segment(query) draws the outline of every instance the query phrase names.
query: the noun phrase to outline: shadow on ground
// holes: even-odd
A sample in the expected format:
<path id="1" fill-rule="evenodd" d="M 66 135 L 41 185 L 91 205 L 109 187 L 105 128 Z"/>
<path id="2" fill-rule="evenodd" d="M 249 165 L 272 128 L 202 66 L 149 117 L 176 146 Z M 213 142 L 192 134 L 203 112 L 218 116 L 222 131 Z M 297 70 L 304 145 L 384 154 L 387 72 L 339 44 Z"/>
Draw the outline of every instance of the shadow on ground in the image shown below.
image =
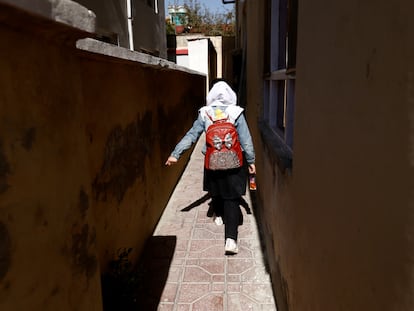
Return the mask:
<path id="1" fill-rule="evenodd" d="M 118 259 L 111 262 L 109 272 L 102 276 L 102 288 L 104 311 L 129 311 L 135 310 L 156 311 L 158 307 L 168 276 L 175 249 L 177 242 L 176 236 L 153 236 L 148 239 L 137 265 L 133 266 L 129 260 L 128 256 L 132 249 L 123 249 L 118 256 Z"/>
<path id="2" fill-rule="evenodd" d="M 193 209 L 194 208 L 199 206 L 208 200 L 212 198 L 210 194 L 208 193 L 203 196 L 190 204 L 187 206 L 181 209 L 182 212 L 187 212 Z M 248 203 L 242 196 L 239 201 L 239 205 L 244 208 L 247 214 L 252 214 L 252 212 L 248 204 Z M 209 204 L 209 208 L 207 212 L 207 217 L 213 217 L 214 215 L 214 209 L 213 200 L 208 203 Z"/>
<path id="3" fill-rule="evenodd" d="M 138 295 L 137 310 L 156 311 L 167 280 L 177 241 L 176 236 L 152 236 L 146 244 L 139 262 L 139 268 L 142 272 L 143 280 L 143 288 L 141 288 Z"/>

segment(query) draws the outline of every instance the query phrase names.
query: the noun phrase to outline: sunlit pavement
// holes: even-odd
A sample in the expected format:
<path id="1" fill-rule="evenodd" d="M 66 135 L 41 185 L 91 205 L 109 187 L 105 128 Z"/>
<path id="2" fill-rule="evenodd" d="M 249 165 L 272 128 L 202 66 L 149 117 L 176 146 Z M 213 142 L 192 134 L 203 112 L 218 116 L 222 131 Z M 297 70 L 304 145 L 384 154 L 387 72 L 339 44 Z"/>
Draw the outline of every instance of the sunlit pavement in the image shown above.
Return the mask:
<path id="1" fill-rule="evenodd" d="M 151 276 L 151 281 L 147 281 L 146 299 L 150 302 L 146 310 L 199 311 L 242 311 L 249 310 L 272 311 L 276 310 L 269 274 L 267 273 L 261 248 L 259 235 L 249 192 L 245 196 L 241 206 L 243 217 L 243 223 L 239 228 L 239 251 L 237 255 L 229 256 L 224 254 L 224 226 L 217 226 L 214 222 L 209 207 L 210 199 L 202 189 L 203 167 L 203 156 L 201 152 L 203 137 L 196 146 L 186 169 L 177 185 L 152 238 L 153 242 L 151 247 L 145 251 L 147 262 L 145 267 Z"/>

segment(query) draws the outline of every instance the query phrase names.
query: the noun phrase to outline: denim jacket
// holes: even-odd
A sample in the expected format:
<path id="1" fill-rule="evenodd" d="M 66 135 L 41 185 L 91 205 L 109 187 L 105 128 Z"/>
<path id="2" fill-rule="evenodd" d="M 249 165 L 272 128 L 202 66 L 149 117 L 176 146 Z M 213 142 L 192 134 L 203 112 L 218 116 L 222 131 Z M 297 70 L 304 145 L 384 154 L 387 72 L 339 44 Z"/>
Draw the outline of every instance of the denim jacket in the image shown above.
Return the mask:
<path id="1" fill-rule="evenodd" d="M 201 135 L 205 130 L 206 126 L 205 122 L 201 114 L 199 113 L 198 118 L 194 122 L 192 127 L 185 135 L 176 146 L 171 155 L 177 159 L 196 142 Z M 239 114 L 241 115 L 236 119 L 234 123 L 238 133 L 241 146 L 245 154 L 246 160 L 248 164 L 255 164 L 255 153 L 251 136 L 246 120 L 243 114 Z M 206 146 L 203 146 L 203 154 L 205 154 Z M 226 107 L 220 107 L 224 109 Z"/>

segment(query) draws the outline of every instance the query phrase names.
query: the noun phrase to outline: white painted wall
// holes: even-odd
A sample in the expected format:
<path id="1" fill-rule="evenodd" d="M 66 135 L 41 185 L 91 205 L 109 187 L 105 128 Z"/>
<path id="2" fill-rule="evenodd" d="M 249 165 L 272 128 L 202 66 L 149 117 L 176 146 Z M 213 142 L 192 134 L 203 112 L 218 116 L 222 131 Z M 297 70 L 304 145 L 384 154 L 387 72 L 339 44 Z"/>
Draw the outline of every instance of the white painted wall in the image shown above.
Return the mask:
<path id="1" fill-rule="evenodd" d="M 187 55 L 177 55 L 176 58 L 176 64 L 180 66 L 182 66 L 188 68 L 189 68 L 189 56 Z"/>
<path id="2" fill-rule="evenodd" d="M 188 41 L 189 64 L 189 68 L 203 73 L 207 75 L 208 73 L 208 38 L 199 39 Z"/>

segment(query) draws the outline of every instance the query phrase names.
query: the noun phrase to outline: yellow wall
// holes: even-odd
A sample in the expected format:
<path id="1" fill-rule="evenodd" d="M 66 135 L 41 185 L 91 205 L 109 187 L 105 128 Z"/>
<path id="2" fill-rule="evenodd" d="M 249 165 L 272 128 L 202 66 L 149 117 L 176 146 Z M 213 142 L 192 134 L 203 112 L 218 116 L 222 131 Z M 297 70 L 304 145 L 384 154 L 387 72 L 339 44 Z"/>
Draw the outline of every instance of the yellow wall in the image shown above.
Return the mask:
<path id="1" fill-rule="evenodd" d="M 204 103 L 205 77 L 81 51 L 74 48 L 76 39 L 86 35 L 82 32 L 54 22 L 32 16 L 7 7 L 7 15 L 0 27 L 0 36 L 3 42 L 0 54 L 0 310 L 102 310 L 100 276 L 121 246 L 134 248 L 131 260 L 136 260 L 147 237 L 152 233 L 186 161 L 167 171 L 163 164 L 178 139 L 190 127 L 198 109 Z"/>
<path id="2" fill-rule="evenodd" d="M 281 170 L 271 142 L 262 135 L 260 129 L 252 125 L 258 157 L 258 208 L 279 308 L 284 311 L 381 310 L 409 311 L 414 309 L 414 195 L 413 134 L 414 95 L 413 20 L 410 15 L 414 8 L 412 1 L 364 3 L 352 0 L 347 2 L 299 1 L 298 47 L 293 158 L 292 174 Z M 245 1 L 247 5 L 247 105 L 250 124 L 260 117 L 262 94 L 263 27 L 264 1 Z"/>

